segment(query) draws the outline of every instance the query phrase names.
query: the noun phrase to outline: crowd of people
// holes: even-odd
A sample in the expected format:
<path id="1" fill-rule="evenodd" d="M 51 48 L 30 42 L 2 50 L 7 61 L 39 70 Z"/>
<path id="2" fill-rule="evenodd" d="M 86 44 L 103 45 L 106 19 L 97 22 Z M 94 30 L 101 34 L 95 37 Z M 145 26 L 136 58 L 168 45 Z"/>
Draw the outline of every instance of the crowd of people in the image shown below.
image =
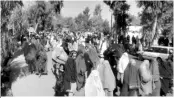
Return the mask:
<path id="1" fill-rule="evenodd" d="M 52 73 L 55 75 L 56 81 L 54 89 L 55 89 L 55 96 L 162 96 L 162 95 L 166 96 L 168 92 L 172 89 L 173 85 L 173 53 L 171 53 L 169 57 L 167 62 L 163 62 L 162 60 L 154 59 L 147 60 L 143 60 L 141 64 L 137 65 L 136 59 L 130 55 L 130 51 L 136 51 L 135 47 L 130 49 L 129 45 L 130 38 L 119 38 L 119 42 L 115 44 L 114 40 L 110 41 L 110 38 L 107 36 L 96 34 L 85 36 L 84 31 L 84 33 L 66 32 L 61 33 L 49 33 L 44 35 L 44 33 L 39 34 L 35 34 L 25 35 L 21 36 L 17 46 L 19 46 L 16 52 L 12 56 L 11 60 L 20 54 L 24 54 L 26 62 L 28 65 L 28 69 L 30 74 L 43 75 L 48 75 L 48 70 L 47 65 L 48 57 L 46 53 L 49 51 L 52 52 L 52 67 L 53 65 Z M 7 81 L 8 71 L 3 70 L 4 74 L 2 79 Z M 138 43 L 135 38 L 132 41 L 134 45 Z M 165 69 L 168 73 L 163 72 L 165 67 Z"/>
<path id="2" fill-rule="evenodd" d="M 67 54 L 68 57 L 65 57 L 64 60 L 65 61 L 62 66 L 64 65 L 64 80 L 62 80 L 62 85 L 64 89 L 62 92 L 66 93 L 67 96 L 99 96 L 103 95 L 110 96 L 158 96 L 165 95 L 169 92 L 172 87 L 172 79 L 173 75 L 172 64 L 173 60 L 172 59 L 173 54 L 171 53 L 169 58 L 167 62 L 168 69 L 168 73 L 164 75 L 162 67 L 160 64 L 164 66 L 164 62 L 160 60 L 152 59 L 142 61 L 143 63 L 137 66 L 135 58 L 131 57 L 129 53 L 132 49 L 134 53 L 137 49 L 135 48 L 130 49 L 130 47 L 125 47 L 130 44 L 126 42 L 130 41 L 128 38 L 124 40 L 120 40 L 118 44 L 113 41 L 110 42 L 109 38 L 106 36 L 102 36 L 90 35 L 86 37 L 82 35 L 77 40 L 72 33 L 71 38 L 69 35 L 69 41 L 61 41 L 67 45 L 63 45 L 63 49 Z M 134 39 L 132 44 L 138 44 L 139 40 Z M 168 86 L 164 86 L 164 81 L 169 81 Z M 99 80 L 95 80 L 97 79 L 92 80 L 93 74 Z M 102 88 L 102 91 L 97 91 L 96 87 L 97 89 Z M 61 57 L 60 56 L 60 51 L 57 56 Z M 59 93 L 60 95 L 60 90 L 57 90 Z M 90 89 L 94 87 L 94 90 Z M 61 46 L 60 44 L 57 46 Z M 166 80 L 166 76 L 168 77 Z M 97 83 L 98 85 L 94 84 Z"/>

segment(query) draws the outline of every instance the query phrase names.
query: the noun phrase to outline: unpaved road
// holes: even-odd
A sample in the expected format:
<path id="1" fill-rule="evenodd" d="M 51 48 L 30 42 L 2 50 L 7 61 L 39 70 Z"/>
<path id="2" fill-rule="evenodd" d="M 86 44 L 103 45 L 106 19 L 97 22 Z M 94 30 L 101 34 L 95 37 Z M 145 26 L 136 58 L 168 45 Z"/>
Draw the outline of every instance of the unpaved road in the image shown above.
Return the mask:
<path id="1" fill-rule="evenodd" d="M 47 62 L 48 66 L 47 68 L 48 70 L 48 75 L 43 75 L 40 77 L 37 75 L 30 75 L 25 78 L 22 79 L 17 82 L 13 85 L 13 90 L 14 88 L 13 95 L 16 96 L 54 96 L 54 91 L 53 86 L 54 86 L 56 81 L 54 75 L 52 73 L 51 69 L 52 67 L 51 52 L 49 52 L 47 53 L 48 59 L 48 64 Z"/>

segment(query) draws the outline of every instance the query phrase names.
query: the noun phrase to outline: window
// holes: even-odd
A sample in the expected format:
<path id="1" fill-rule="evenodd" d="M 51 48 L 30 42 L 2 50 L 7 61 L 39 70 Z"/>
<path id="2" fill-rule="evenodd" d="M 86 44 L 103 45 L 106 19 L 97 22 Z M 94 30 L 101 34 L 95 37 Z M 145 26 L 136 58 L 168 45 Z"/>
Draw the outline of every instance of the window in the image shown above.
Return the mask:
<path id="1" fill-rule="evenodd" d="M 166 53 L 167 54 L 168 53 L 168 49 L 166 48 L 161 48 L 160 51 L 160 53 Z"/>
<path id="2" fill-rule="evenodd" d="M 154 47 L 152 48 L 152 52 L 160 52 L 160 48 Z"/>

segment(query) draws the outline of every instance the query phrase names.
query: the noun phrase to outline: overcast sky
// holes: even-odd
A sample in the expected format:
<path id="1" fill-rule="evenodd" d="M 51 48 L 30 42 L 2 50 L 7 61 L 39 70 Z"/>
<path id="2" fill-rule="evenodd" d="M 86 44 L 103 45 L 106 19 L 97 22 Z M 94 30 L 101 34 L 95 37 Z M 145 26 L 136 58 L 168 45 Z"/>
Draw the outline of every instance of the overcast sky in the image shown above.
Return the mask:
<path id="1" fill-rule="evenodd" d="M 111 22 L 111 13 L 108 6 L 102 2 L 104 1 L 102 0 L 80 0 L 82 1 L 76 0 L 64 0 L 64 6 L 61 11 L 61 14 L 66 17 L 75 17 L 80 13 L 82 13 L 85 8 L 88 7 L 89 7 L 90 11 L 91 16 L 92 15 L 96 5 L 99 4 L 101 5 L 102 11 L 102 17 L 103 19 L 107 19 L 109 22 L 110 24 Z M 130 6 L 129 13 L 131 13 L 133 15 L 138 16 L 138 12 L 142 11 L 141 10 L 141 9 L 137 7 L 135 0 L 127 0 L 127 2 Z M 30 1 L 34 1 L 32 0 L 28 0 L 27 4 L 26 2 L 25 5 L 31 4 L 33 4 L 28 2 Z M 49 0 L 45 0 L 47 1 Z"/>
<path id="2" fill-rule="evenodd" d="M 102 0 L 98 0 L 84 1 L 86 0 L 80 1 L 74 1 L 76 0 L 72 1 L 72 0 L 70 1 L 66 0 L 68 1 L 64 1 L 64 7 L 63 7 L 61 12 L 63 16 L 68 17 L 68 16 L 75 17 L 80 13 L 84 11 L 83 10 L 87 7 L 89 7 L 90 11 L 91 16 L 92 15 L 96 5 L 99 4 L 101 5 L 102 11 L 102 18 L 105 19 L 107 19 L 111 24 L 111 13 L 108 6 L 102 2 L 104 1 Z M 135 0 L 127 0 L 127 2 L 130 6 L 129 13 L 131 13 L 133 15 L 138 16 L 138 12 L 142 11 L 141 10 L 141 9 L 137 7 Z"/>

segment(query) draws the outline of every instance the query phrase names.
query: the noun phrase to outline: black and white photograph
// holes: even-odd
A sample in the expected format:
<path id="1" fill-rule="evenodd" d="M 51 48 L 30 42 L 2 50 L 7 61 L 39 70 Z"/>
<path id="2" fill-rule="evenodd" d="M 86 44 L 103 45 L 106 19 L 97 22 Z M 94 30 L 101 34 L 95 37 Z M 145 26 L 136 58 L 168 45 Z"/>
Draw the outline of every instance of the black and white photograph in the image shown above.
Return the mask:
<path id="1" fill-rule="evenodd" d="M 173 92 L 174 88 L 173 83 L 173 57 L 174 51 L 173 41 L 174 37 L 173 28 L 173 0 L 1 0 L 0 10 L 1 14 L 0 43 L 0 54 L 1 52 L 0 60 L 1 64 L 0 68 L 1 74 L 1 97 L 83 97 L 155 97 L 174 97 Z"/>

